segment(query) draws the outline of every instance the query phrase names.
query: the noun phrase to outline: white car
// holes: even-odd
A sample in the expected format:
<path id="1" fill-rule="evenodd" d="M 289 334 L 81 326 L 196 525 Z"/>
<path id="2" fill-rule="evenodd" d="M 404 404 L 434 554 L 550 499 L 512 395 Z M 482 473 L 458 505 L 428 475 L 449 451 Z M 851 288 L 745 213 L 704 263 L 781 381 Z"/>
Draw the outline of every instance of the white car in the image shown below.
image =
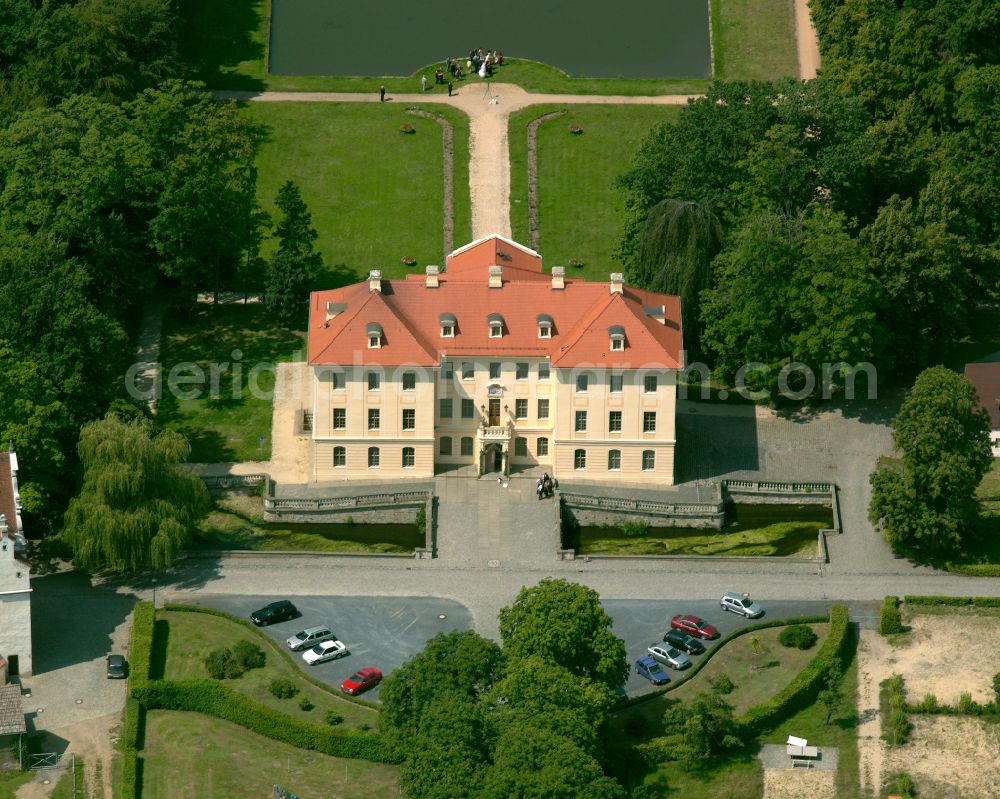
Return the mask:
<path id="1" fill-rule="evenodd" d="M 649 646 L 647 652 L 656 660 L 677 670 L 682 670 L 691 666 L 691 662 L 689 658 L 679 650 L 666 644 L 661 644 L 657 643 Z"/>
<path id="2" fill-rule="evenodd" d="M 346 646 L 344 643 L 338 640 L 327 640 L 319 644 L 303 653 L 302 657 L 307 665 L 313 665 L 328 661 L 337 659 L 348 654 Z"/>
<path id="3" fill-rule="evenodd" d="M 323 641 L 337 638 L 328 627 L 321 626 L 317 626 L 300 631 L 287 639 L 285 644 L 293 651 L 299 651 L 303 649 L 310 648 Z"/>

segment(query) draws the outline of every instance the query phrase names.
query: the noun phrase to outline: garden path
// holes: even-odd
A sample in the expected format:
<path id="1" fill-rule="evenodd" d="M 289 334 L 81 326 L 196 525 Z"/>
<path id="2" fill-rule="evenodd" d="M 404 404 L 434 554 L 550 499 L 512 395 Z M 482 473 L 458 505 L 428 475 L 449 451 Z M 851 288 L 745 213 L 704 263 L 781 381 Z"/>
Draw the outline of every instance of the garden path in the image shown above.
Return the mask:
<path id="1" fill-rule="evenodd" d="M 795 0 L 795 13 L 796 39 L 799 67 L 801 79 L 806 80 L 815 78 L 821 63 L 817 32 L 812 20 L 807 0 Z"/>

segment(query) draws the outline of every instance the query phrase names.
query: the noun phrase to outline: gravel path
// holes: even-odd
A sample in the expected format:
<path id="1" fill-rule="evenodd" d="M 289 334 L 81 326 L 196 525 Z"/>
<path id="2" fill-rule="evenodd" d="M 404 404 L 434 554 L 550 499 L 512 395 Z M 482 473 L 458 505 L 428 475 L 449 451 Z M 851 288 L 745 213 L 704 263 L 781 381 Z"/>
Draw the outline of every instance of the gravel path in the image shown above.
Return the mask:
<path id="1" fill-rule="evenodd" d="M 818 39 L 815 27 L 812 22 L 808 4 L 809 0 L 795 0 L 796 40 L 800 73 L 800 77 L 804 80 L 815 78 L 821 64 Z"/>

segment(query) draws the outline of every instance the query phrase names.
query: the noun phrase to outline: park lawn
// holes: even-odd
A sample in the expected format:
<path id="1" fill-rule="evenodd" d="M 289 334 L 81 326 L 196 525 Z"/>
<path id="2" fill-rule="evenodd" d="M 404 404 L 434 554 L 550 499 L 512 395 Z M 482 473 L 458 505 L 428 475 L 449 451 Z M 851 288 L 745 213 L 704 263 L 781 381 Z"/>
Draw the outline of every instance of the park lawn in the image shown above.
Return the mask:
<path id="1" fill-rule="evenodd" d="M 630 556 L 653 555 L 708 555 L 724 557 L 752 556 L 797 557 L 817 557 L 818 531 L 830 525 L 821 522 L 789 521 L 769 525 L 762 528 L 730 532 L 706 530 L 678 530 L 674 528 L 649 528 L 644 536 L 625 537 L 615 528 L 582 528 L 577 554 Z"/>
<path id="2" fill-rule="evenodd" d="M 212 650 L 230 646 L 243 639 L 259 644 L 267 654 L 264 668 L 250 670 L 238 679 L 220 681 L 226 686 L 262 704 L 302 720 L 323 724 L 326 710 L 332 709 L 345 718 L 340 729 L 377 725 L 377 712 L 325 690 L 304 679 L 301 670 L 275 650 L 278 645 L 265 635 L 247 629 L 225 618 L 203 613 L 161 610 L 157 612 L 156 634 L 150 674 L 170 680 L 210 679 L 202 661 Z M 278 699 L 267 690 L 271 682 L 279 678 L 289 679 L 300 689 L 294 698 Z M 302 711 L 298 703 L 304 695 L 316 705 L 312 710 Z M 298 653 L 288 653 L 292 659 L 302 656 Z"/>
<path id="3" fill-rule="evenodd" d="M 197 797 L 201 799 L 231 799 L 235 797 L 271 797 L 276 784 L 301 797 L 350 797 L 354 799 L 376 799 L 397 795 L 397 769 L 393 766 L 352 759 L 337 758 L 297 748 L 266 738 L 230 722 L 191 712 L 158 710 L 149 712 L 146 717 L 144 750 L 140 753 L 142 761 L 142 799 L 175 799 L 179 797 Z"/>
<path id="4" fill-rule="evenodd" d="M 617 179 L 630 168 L 640 145 L 654 124 L 673 121 L 681 109 L 673 106 L 576 106 L 540 105 L 512 114 L 509 124 L 511 171 L 511 224 L 514 238 L 527 244 L 529 240 L 527 127 L 532 120 L 563 108 L 566 113 L 542 122 L 537 129 L 539 248 L 548 266 L 561 265 L 567 267 L 567 277 L 607 281 L 610 273 L 622 268 L 613 256 L 625 223 L 624 196 L 616 184 Z M 579 125 L 583 132 L 575 135 L 568 130 L 571 125 Z M 572 259 L 582 260 L 583 267 L 569 266 Z"/>
<path id="5" fill-rule="evenodd" d="M 271 449 L 272 399 L 275 381 L 274 365 L 280 362 L 302 360 L 304 356 L 305 304 L 301 330 L 287 328 L 277 323 L 262 304 L 200 305 L 190 308 L 169 308 L 164 318 L 161 342 L 162 394 L 157 406 L 157 419 L 162 424 L 185 435 L 192 448 L 189 460 L 198 463 L 256 461 L 269 460 Z M 207 378 L 196 396 L 197 385 L 180 385 L 192 398 L 179 398 L 169 387 L 169 374 L 178 364 L 196 364 Z M 214 363 L 218 374 L 218 391 L 212 392 L 211 371 Z M 235 383 L 232 363 L 241 363 L 239 379 Z"/>
<path id="6" fill-rule="evenodd" d="M 715 75 L 718 79 L 735 80 L 757 80 L 768 81 L 783 77 L 798 77 L 799 73 L 794 6 L 794 0 L 711 0 Z"/>
<path id="7" fill-rule="evenodd" d="M 334 288 L 364 279 L 372 268 L 381 269 L 385 278 L 403 278 L 407 272 L 423 273 L 426 264 L 443 265 L 444 250 L 442 129 L 436 121 L 406 113 L 403 106 L 392 103 L 247 103 L 241 110 L 248 120 L 267 131 L 256 157 L 259 202 L 264 209 L 274 214 L 274 200 L 281 185 L 290 179 L 299 185 L 318 235 L 317 248 L 323 257 L 326 270 L 315 279 L 313 289 Z M 456 202 L 468 211 L 468 165 Z M 277 246 L 273 239 L 264 244 L 265 257 Z M 416 265 L 408 268 L 401 261 L 407 255 L 416 259 Z M 410 124 L 415 132 L 407 136 L 400 131 L 403 124 Z M 458 111 L 448 116 L 457 122 L 467 118 Z M 464 152 L 458 152 L 454 160 L 468 161 Z M 459 142 L 467 150 L 467 137 Z"/>

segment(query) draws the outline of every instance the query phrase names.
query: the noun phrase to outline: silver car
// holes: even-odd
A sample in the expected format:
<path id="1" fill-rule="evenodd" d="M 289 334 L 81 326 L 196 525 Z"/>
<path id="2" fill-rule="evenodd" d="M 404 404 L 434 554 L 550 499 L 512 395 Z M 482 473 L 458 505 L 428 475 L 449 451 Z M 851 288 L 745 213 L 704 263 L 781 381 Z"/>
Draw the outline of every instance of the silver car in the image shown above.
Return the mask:
<path id="1" fill-rule="evenodd" d="M 333 639 L 336 637 L 328 627 L 321 626 L 317 626 L 300 631 L 287 639 L 286 644 L 293 651 L 298 651 L 312 647 L 321 642 Z"/>
<path id="2" fill-rule="evenodd" d="M 765 611 L 760 605 L 750 598 L 748 593 L 740 594 L 733 592 L 728 592 L 720 599 L 720 606 L 722 610 L 737 613 L 747 618 L 757 618 L 763 615 Z"/>
<path id="3" fill-rule="evenodd" d="M 679 650 L 666 644 L 655 643 L 649 646 L 647 652 L 657 661 L 677 670 L 682 670 L 691 666 L 692 664 L 689 658 Z"/>

